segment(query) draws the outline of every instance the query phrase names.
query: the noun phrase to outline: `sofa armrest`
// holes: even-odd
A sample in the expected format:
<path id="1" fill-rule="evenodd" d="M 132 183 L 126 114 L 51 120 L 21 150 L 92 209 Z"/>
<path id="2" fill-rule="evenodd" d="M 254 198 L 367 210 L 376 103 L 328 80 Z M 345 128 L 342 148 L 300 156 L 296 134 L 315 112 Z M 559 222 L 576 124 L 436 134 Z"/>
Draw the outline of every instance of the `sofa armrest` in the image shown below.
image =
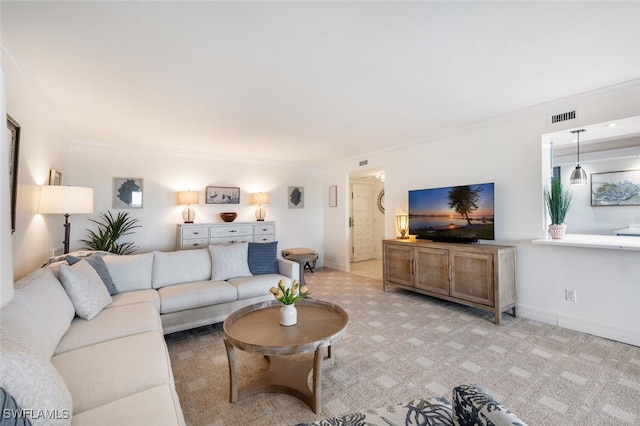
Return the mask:
<path id="1" fill-rule="evenodd" d="M 459 426 L 474 425 L 517 426 L 527 426 L 526 423 L 513 413 L 507 408 L 500 404 L 492 397 L 479 387 L 475 385 L 461 385 L 453 389 L 453 415 L 454 425 Z"/>
<path id="2" fill-rule="evenodd" d="M 300 280 L 300 265 L 296 262 L 282 258 L 278 258 L 278 269 L 280 274 L 285 276 L 293 280 Z"/>

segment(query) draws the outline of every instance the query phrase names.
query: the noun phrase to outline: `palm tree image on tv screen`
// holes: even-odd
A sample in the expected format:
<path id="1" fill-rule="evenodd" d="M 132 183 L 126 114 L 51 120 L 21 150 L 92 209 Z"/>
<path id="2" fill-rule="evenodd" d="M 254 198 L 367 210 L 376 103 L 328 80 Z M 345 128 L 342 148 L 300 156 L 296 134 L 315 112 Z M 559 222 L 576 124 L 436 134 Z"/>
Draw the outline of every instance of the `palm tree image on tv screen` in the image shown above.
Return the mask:
<path id="1" fill-rule="evenodd" d="M 494 183 L 484 183 L 480 184 L 416 190 L 409 191 L 409 233 L 419 239 L 475 241 L 479 239 L 488 240 L 494 240 Z"/>

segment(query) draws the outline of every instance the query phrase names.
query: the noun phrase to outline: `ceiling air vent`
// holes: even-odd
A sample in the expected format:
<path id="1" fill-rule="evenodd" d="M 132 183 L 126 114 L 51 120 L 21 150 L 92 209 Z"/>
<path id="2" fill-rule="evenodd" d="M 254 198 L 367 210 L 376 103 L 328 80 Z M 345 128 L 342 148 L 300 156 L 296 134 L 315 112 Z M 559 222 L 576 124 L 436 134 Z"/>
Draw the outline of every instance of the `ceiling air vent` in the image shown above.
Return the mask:
<path id="1" fill-rule="evenodd" d="M 574 120 L 577 118 L 577 110 L 572 110 L 574 111 L 570 111 L 557 114 L 549 115 L 548 118 L 548 125 L 553 125 L 567 121 Z"/>

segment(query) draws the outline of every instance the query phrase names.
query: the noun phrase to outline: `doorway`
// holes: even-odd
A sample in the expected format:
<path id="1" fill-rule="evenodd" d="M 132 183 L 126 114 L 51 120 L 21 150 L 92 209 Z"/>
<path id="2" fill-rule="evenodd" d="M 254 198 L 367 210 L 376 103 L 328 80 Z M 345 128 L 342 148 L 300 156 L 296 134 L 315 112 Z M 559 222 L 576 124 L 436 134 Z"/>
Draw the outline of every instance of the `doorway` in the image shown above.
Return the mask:
<path id="1" fill-rule="evenodd" d="M 382 280 L 382 241 L 384 237 L 384 170 L 379 168 L 350 174 L 350 189 L 351 193 L 349 213 L 350 258 L 350 272 L 354 274 Z"/>

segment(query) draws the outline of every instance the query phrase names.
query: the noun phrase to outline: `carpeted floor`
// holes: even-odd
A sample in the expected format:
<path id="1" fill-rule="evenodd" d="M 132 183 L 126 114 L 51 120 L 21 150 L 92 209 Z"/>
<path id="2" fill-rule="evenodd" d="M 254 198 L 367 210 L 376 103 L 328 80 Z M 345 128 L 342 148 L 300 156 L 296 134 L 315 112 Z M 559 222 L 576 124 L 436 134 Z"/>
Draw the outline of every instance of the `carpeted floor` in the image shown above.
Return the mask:
<path id="1" fill-rule="evenodd" d="M 289 425 L 407 401 L 423 396 L 444 396 L 450 400 L 452 387 L 464 383 L 478 384 L 531 425 L 619 425 L 640 424 L 640 348 L 504 314 L 502 326 L 495 326 L 489 313 L 404 291 L 383 292 L 381 281 L 327 269 L 315 273 L 305 275 L 312 297 L 337 303 L 350 314 L 350 322 L 344 337 L 333 347 L 337 356 L 335 365 L 324 370 L 322 388 L 323 410 L 318 415 L 296 398 L 281 394 L 261 394 L 245 398 L 233 404 L 229 403 L 229 377 L 221 324 L 171 334 L 166 336 L 178 393 L 188 425 Z M 241 372 L 240 385 L 258 376 L 266 367 L 266 361 L 258 356 L 236 351 Z"/>

